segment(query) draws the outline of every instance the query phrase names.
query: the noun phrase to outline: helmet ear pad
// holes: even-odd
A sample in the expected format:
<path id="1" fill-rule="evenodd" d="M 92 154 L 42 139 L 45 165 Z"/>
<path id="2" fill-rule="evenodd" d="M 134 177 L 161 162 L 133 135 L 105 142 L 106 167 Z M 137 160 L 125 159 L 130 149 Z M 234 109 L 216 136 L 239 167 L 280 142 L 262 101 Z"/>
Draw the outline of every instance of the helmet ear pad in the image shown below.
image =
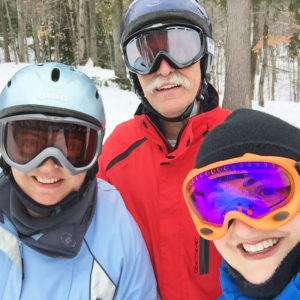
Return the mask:
<path id="1" fill-rule="evenodd" d="M 130 78 L 132 81 L 133 90 L 140 99 L 144 98 L 144 93 L 141 86 L 139 81 L 138 78 L 137 74 L 133 73 L 134 72 L 129 72 Z"/>
<path id="2" fill-rule="evenodd" d="M 6 162 L 1 155 L 0 160 L 0 168 L 2 168 L 2 171 L 5 176 L 6 176 L 10 173 L 11 169 L 11 168 Z"/>

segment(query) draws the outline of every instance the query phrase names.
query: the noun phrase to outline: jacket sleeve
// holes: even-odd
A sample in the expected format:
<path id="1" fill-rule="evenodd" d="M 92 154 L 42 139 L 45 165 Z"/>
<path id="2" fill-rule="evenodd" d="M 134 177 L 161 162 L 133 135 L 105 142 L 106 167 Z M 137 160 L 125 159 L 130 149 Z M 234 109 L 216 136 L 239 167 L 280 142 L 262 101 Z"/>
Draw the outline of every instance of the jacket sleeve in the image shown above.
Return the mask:
<path id="1" fill-rule="evenodd" d="M 129 225 L 132 229 L 130 234 L 126 236 L 127 247 L 124 250 L 129 252 L 124 257 L 124 259 L 121 277 L 118 283 L 117 291 L 114 300 L 152 300 L 161 299 L 157 291 L 157 285 L 150 259 L 145 243 L 138 227 L 131 216 Z"/>
<path id="2" fill-rule="evenodd" d="M 131 215 L 127 209 L 119 192 L 110 184 L 103 180 L 98 179 L 98 203 L 92 223 L 86 235 L 86 239 L 91 248 L 96 260 L 116 287 L 113 300 L 152 300 L 160 299 L 157 290 L 157 285 L 147 248 L 139 228 Z M 101 237 L 101 240 L 95 239 L 95 236 Z"/>

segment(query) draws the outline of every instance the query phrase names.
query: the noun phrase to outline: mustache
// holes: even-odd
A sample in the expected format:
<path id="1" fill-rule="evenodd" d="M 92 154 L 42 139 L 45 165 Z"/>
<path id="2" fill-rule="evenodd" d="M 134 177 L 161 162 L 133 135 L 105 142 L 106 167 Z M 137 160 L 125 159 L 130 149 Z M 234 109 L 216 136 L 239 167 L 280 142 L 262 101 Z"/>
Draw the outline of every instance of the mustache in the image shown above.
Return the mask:
<path id="1" fill-rule="evenodd" d="M 165 83 L 171 83 L 175 85 L 179 85 L 185 88 L 189 88 L 190 86 L 190 81 L 178 71 L 174 71 L 176 72 L 171 73 L 166 77 L 159 75 L 153 79 L 150 83 L 146 88 L 146 92 L 151 93 L 152 93 L 157 89 L 163 85 Z"/>

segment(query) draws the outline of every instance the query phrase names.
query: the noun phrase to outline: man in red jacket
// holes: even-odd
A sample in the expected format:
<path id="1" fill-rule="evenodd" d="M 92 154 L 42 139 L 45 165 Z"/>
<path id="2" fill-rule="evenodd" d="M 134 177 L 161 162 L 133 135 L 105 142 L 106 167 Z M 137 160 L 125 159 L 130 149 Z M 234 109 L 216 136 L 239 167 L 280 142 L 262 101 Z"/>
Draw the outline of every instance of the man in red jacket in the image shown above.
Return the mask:
<path id="1" fill-rule="evenodd" d="M 104 145 L 99 164 L 100 169 L 98 175 L 116 186 L 122 195 L 127 207 L 140 227 L 148 248 L 157 279 L 162 300 L 172 300 L 215 299 L 221 294 L 218 268 L 222 260 L 212 244 L 210 246 L 210 264 L 209 273 L 204 275 L 205 267 L 200 261 L 200 237 L 195 229 L 183 198 L 182 189 L 183 181 L 189 170 L 193 168 L 197 150 L 206 133 L 225 119 L 230 112 L 219 107 L 218 102 L 218 95 L 214 88 L 208 83 L 210 66 L 214 46 L 210 21 L 201 5 L 196 0 L 135 0 L 129 7 L 124 19 L 121 40 L 121 46 L 124 60 L 132 79 L 134 88 L 141 101 L 134 118 L 117 126 Z"/>

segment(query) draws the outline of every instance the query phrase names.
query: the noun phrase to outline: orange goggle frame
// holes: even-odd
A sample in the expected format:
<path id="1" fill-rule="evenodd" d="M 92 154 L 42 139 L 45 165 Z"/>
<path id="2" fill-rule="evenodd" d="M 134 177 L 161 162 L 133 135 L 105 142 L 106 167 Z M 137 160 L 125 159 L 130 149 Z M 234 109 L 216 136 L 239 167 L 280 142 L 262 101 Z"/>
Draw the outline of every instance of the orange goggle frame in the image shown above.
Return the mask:
<path id="1" fill-rule="evenodd" d="M 264 230 L 270 230 L 275 229 L 289 222 L 300 210 L 300 168 L 298 162 L 298 170 L 296 161 L 288 158 L 271 156 L 263 156 L 247 153 L 244 156 L 217 162 L 198 169 L 194 169 L 190 171 L 185 180 L 183 186 L 183 192 L 185 200 L 197 230 L 204 239 L 211 240 L 221 239 L 227 232 L 231 220 L 238 219 L 257 229 Z"/>

